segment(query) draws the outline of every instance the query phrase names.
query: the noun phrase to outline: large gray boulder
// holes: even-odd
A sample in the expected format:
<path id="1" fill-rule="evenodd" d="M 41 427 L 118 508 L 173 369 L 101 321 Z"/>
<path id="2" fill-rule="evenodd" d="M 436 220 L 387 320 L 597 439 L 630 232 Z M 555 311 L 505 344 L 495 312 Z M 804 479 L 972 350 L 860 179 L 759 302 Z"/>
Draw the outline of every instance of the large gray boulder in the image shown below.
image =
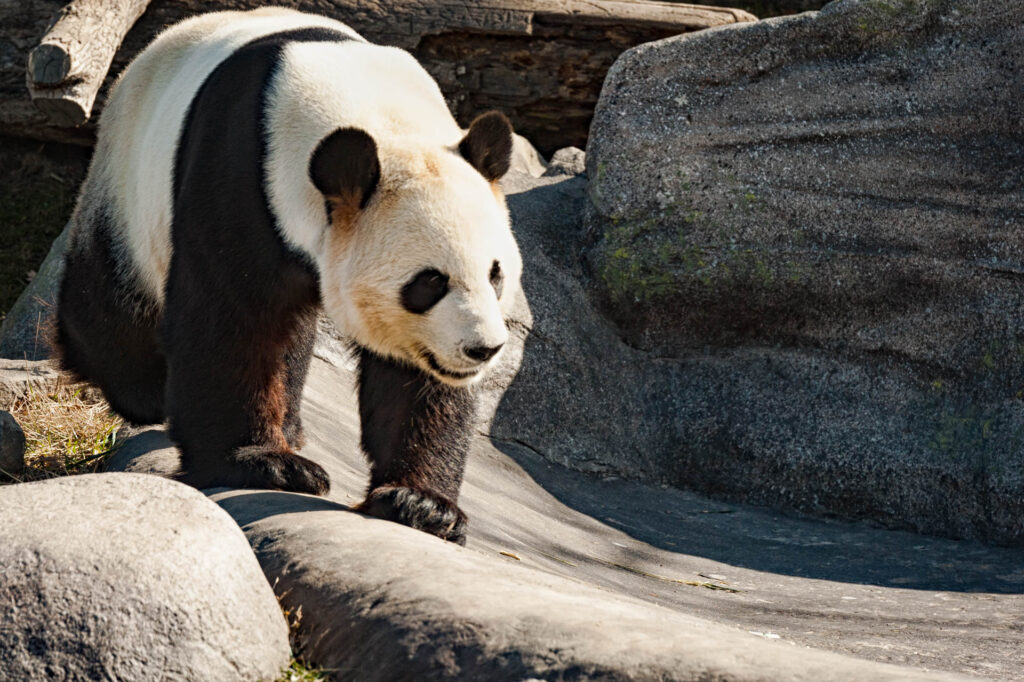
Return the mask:
<path id="1" fill-rule="evenodd" d="M 3 514 L 0 548 L 0 680 L 144 680 L 274 680 L 289 661 L 288 625 L 242 533 L 228 515 L 192 488 L 155 477 L 130 474 L 96 474 L 0 487 L 0 508 Z"/>
<path id="2" fill-rule="evenodd" d="M 1022 327 L 1020 262 L 1024 193 L 1021 91 L 1024 87 L 1024 1 L 842 0 L 817 13 L 650 43 L 630 51 L 619 60 L 606 82 L 589 150 L 590 196 L 595 209 L 593 263 L 616 315 L 638 346 L 676 354 L 708 344 L 800 344 L 849 352 L 893 354 L 933 366 L 934 375 L 974 373 L 987 351 L 1012 382 L 1024 376 L 1015 343 Z"/>
<path id="3" fill-rule="evenodd" d="M 922 531 L 1013 544 L 1024 544 L 1024 413 L 1021 409 L 1024 329 L 1024 135 L 1024 3 L 1020 0 L 840 0 L 815 13 L 698 33 L 639 46 L 623 55 L 609 73 L 592 127 L 588 150 L 589 208 L 585 246 L 594 299 L 615 323 L 615 334 L 650 360 L 644 371 L 618 372 L 636 416 L 628 433 L 593 425 L 610 447 L 594 450 L 591 466 L 754 502 L 877 520 Z"/>

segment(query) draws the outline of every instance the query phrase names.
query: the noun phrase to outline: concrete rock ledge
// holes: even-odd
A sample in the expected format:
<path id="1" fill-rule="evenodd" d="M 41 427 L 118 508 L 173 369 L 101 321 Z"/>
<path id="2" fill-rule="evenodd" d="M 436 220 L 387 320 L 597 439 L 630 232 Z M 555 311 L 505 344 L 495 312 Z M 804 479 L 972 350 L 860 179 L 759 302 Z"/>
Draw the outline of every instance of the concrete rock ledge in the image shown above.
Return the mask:
<path id="1" fill-rule="evenodd" d="M 206 490 L 240 524 L 284 607 L 303 612 L 297 635 L 300 654 L 343 679 L 427 679 L 784 680 L 959 680 L 957 673 L 975 673 L 1010 682 L 1024 659 L 1014 640 L 1017 615 L 1024 607 L 1023 553 L 838 523 L 792 519 L 737 505 L 724 505 L 687 493 L 621 481 L 602 482 L 552 465 L 522 446 L 481 438 L 474 445 L 461 503 L 471 518 L 469 543 L 464 549 L 415 531 L 348 511 L 362 497 L 366 472 L 358 446 L 358 422 L 351 372 L 314 360 L 303 406 L 308 442 L 302 453 L 326 467 L 332 478 L 332 493 L 325 499 L 276 491 Z M 134 470 L 172 471 L 175 450 L 157 429 L 124 446 Z"/>
<path id="2" fill-rule="evenodd" d="M 24 432 L 21 427 L 9 412 L 0 409 L 0 476 L 20 474 L 25 466 L 25 458 L 26 441 Z"/>
<path id="3" fill-rule="evenodd" d="M 269 577 L 274 575 L 283 604 L 303 608 L 303 654 L 332 671 L 337 679 L 387 680 L 402 679 L 464 679 L 519 680 L 529 678 L 609 680 L 891 680 L 937 680 L 958 678 L 880 665 L 765 640 L 751 634 L 525 566 L 508 557 L 451 546 L 419 532 L 347 512 L 343 506 L 282 493 L 239 491 L 212 495 L 245 529 Z"/>
<path id="4" fill-rule="evenodd" d="M 61 384 L 61 376 L 51 361 L 45 360 L 21 360 L 0 358 L 0 405 L 10 405 L 19 398 L 33 392 L 48 395 L 54 393 Z"/>

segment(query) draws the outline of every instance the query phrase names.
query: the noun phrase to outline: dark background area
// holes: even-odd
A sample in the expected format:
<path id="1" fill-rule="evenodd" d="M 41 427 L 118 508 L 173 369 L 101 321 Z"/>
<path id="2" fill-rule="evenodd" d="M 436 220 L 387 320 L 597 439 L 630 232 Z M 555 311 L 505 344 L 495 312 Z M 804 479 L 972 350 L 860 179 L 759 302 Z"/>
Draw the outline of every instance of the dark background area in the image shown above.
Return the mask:
<path id="1" fill-rule="evenodd" d="M 84 178 L 91 152 L 89 148 L 28 140 L 0 136 L 0 321 L 11 307 L 45 256 L 51 243 L 62 230 L 73 208 L 79 185 Z"/>

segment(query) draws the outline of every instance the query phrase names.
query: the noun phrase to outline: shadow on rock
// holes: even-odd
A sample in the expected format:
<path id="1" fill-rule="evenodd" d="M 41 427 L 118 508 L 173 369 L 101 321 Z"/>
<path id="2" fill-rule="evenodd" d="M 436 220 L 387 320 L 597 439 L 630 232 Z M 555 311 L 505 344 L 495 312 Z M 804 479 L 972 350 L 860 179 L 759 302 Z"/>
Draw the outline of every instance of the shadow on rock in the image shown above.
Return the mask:
<path id="1" fill-rule="evenodd" d="M 655 489 L 643 484 L 610 477 L 605 480 L 575 472 L 547 461 L 523 445 L 495 440 L 493 445 L 520 465 L 533 481 L 567 507 L 617 530 L 639 542 L 620 547 L 617 561 L 630 566 L 650 558 L 644 552 L 653 548 L 768 574 L 912 590 L 977 593 L 1024 594 L 1024 576 L 1019 569 L 1024 559 L 1024 552 L 1017 549 L 992 547 L 974 542 L 949 540 L 884 529 L 875 524 L 803 517 L 748 505 L 718 501 L 673 488 Z"/>
<path id="2" fill-rule="evenodd" d="M 351 510 L 348 506 L 323 498 L 297 493 L 278 491 L 252 491 L 221 488 L 204 491 L 213 497 L 228 514 L 230 514 L 241 527 L 279 515 L 309 512 L 332 511 L 347 512 Z"/>

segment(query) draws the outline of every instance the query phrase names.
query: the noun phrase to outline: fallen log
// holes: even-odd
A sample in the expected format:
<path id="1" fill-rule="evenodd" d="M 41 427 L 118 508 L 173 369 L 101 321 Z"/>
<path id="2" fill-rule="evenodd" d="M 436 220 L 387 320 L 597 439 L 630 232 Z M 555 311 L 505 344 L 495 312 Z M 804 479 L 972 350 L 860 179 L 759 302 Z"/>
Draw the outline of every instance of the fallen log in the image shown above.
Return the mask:
<path id="1" fill-rule="evenodd" d="M 642 0 L 283 0 L 280 4 L 337 18 L 349 24 L 373 42 L 403 47 L 413 53 L 437 80 L 457 117 L 463 123 L 487 109 L 500 109 L 509 115 L 518 130 L 546 153 L 565 145 L 585 146 L 589 124 L 606 71 L 621 52 L 637 44 L 718 25 L 756 20 L 743 10 Z M 251 0 L 155 0 L 125 37 L 91 107 L 91 120 L 77 128 L 57 125 L 26 107 L 25 61 L 0 60 L 0 134 L 89 144 L 106 91 L 115 76 L 161 29 L 187 16 L 206 11 L 249 9 L 262 3 Z M 27 9 L 21 0 L 0 0 L 0 36 L 27 55 L 46 31 L 48 18 L 61 10 L 61 2 L 36 0 Z M 91 0 L 95 3 L 125 7 L 133 0 Z M 46 78 L 52 68 L 41 66 L 32 66 Z M 16 80 L 9 72 L 21 68 Z"/>
<path id="2" fill-rule="evenodd" d="M 53 125 L 68 127 L 80 126 L 89 119 L 96 96 L 107 75 L 114 56 L 125 36 L 149 4 L 149 0 L 74 0 L 65 6 L 37 46 L 28 55 L 27 88 L 34 103 Z"/>

